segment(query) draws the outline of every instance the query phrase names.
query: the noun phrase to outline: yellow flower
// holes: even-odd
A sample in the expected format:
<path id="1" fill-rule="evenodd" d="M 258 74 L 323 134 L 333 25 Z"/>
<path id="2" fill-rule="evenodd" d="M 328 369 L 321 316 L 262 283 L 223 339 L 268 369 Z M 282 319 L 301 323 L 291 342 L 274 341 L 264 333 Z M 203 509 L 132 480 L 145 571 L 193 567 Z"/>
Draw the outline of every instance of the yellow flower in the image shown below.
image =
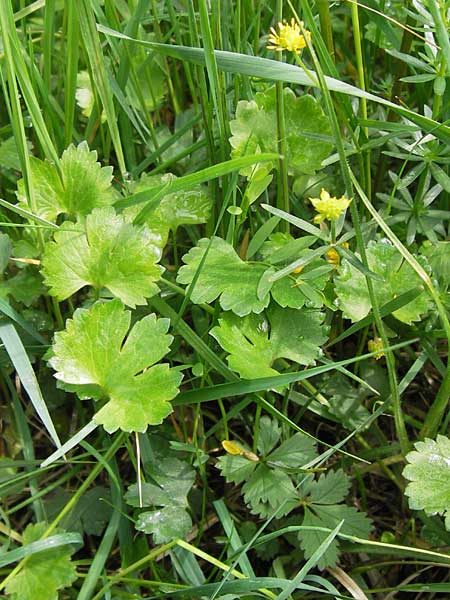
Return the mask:
<path id="1" fill-rule="evenodd" d="M 233 441 L 225 440 L 222 441 L 222 446 L 227 453 L 233 455 L 243 455 L 244 451 L 238 444 Z"/>
<path id="2" fill-rule="evenodd" d="M 271 45 L 267 46 L 268 49 L 279 51 L 285 50 L 299 54 L 302 49 L 306 47 L 307 43 L 305 37 L 311 40 L 311 35 L 309 31 L 305 31 L 305 36 L 301 32 L 299 24 L 298 24 L 293 17 L 290 24 L 279 22 L 278 24 L 279 34 L 272 26 L 270 30 L 269 41 Z M 303 29 L 303 23 L 301 20 L 300 24 Z"/>
<path id="3" fill-rule="evenodd" d="M 340 256 L 337 251 L 333 248 L 330 248 L 325 254 L 327 262 L 330 264 L 334 265 L 336 268 L 340 263 Z M 342 246 L 348 249 L 349 245 L 347 242 L 343 242 Z"/>
<path id="4" fill-rule="evenodd" d="M 384 352 L 381 351 L 383 347 L 383 344 L 381 338 L 377 337 L 372 340 L 368 340 L 368 348 L 369 352 L 377 352 L 374 356 L 375 359 L 378 360 L 384 356 L 385 356 Z"/>
<path id="5" fill-rule="evenodd" d="M 316 223 L 320 223 L 325 220 L 335 221 L 339 218 L 343 211 L 347 209 L 351 202 L 351 200 L 343 196 L 341 198 L 331 197 L 329 193 L 323 187 L 320 194 L 320 198 L 309 198 L 315 209 L 319 214 L 315 216 L 314 221 Z"/>

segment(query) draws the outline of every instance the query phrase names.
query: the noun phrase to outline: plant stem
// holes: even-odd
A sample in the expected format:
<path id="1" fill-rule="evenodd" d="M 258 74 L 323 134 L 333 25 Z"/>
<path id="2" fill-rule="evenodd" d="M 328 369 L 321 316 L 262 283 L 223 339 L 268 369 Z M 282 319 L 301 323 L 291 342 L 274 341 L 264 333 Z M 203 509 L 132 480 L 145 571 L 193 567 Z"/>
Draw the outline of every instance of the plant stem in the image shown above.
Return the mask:
<path id="1" fill-rule="evenodd" d="M 290 207 L 289 200 L 288 175 L 287 162 L 287 153 L 286 130 L 284 106 L 283 83 L 280 81 L 276 81 L 276 104 L 277 126 L 277 137 L 278 151 L 280 155 L 279 161 L 278 180 L 277 203 L 277 207 L 285 212 L 289 212 Z M 277 0 L 276 9 L 276 22 L 282 22 L 282 0 Z M 280 227 L 284 232 L 289 233 L 289 223 L 283 219 L 280 223 Z M 276 52 L 276 56 L 277 60 L 282 61 L 282 52 Z"/>

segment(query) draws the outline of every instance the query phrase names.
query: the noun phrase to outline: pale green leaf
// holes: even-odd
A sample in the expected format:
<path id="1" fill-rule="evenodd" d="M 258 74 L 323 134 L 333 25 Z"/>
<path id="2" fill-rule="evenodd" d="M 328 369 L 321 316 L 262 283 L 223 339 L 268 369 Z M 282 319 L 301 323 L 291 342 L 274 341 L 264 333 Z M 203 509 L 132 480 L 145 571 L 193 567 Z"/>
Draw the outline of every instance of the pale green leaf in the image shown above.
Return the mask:
<path id="1" fill-rule="evenodd" d="M 367 248 L 367 257 L 369 269 L 381 277 L 383 281 L 377 281 L 373 288 L 381 306 L 414 288 L 423 286 L 420 278 L 411 266 L 405 262 L 394 246 L 385 240 L 377 242 L 370 241 Z M 339 305 L 345 316 L 355 322 L 365 317 L 371 311 L 371 302 L 365 276 L 345 259 L 343 259 L 339 275 L 335 280 L 335 287 Z M 410 324 L 421 319 L 421 316 L 427 313 L 431 306 L 431 301 L 424 291 L 412 301 L 392 313 L 396 318 L 405 323 Z M 418 257 L 423 266 L 427 267 L 425 260 Z"/>
<path id="2" fill-rule="evenodd" d="M 177 370 L 171 369 L 167 363 L 157 364 L 168 352 L 172 337 L 167 332 L 169 325 L 168 319 L 157 319 L 154 314 L 148 315 L 136 323 L 128 334 L 132 314 L 117 299 L 106 303 L 96 303 L 89 309 L 78 309 L 66 324 L 66 330 L 56 333 L 53 347 L 54 355 L 50 360 L 50 365 L 58 372 L 54 375 L 69 389 L 76 392 L 82 397 L 105 398 L 109 400 L 94 416 L 94 421 L 111 433 L 120 428 L 125 431 L 145 431 L 148 425 L 160 424 L 172 409 L 169 401 L 177 395 L 182 376 Z"/>
<path id="3" fill-rule="evenodd" d="M 62 213 L 75 217 L 89 214 L 94 208 L 111 205 L 116 195 L 111 185 L 113 174 L 113 167 L 102 167 L 97 160 L 97 151 L 90 151 L 86 142 L 82 142 L 76 148 L 73 144 L 65 150 L 61 159 L 62 181 L 59 175 L 55 165 L 47 161 L 42 161 L 34 157 L 30 156 L 31 175 L 33 182 L 34 198 L 36 205 L 35 214 L 50 221 L 55 221 L 58 215 Z M 25 209 L 33 210 L 26 202 L 23 179 L 18 184 L 18 198 Z"/>
<path id="4" fill-rule="evenodd" d="M 160 544 L 168 542 L 174 539 L 183 538 L 188 534 L 192 527 L 192 521 L 187 511 L 177 506 L 164 506 L 166 507 L 153 511 L 147 511 L 140 514 L 136 523 L 136 529 L 152 535 L 156 544 Z"/>
<path id="5" fill-rule="evenodd" d="M 449 517 L 450 505 L 450 438 L 439 434 L 436 440 L 426 439 L 415 444 L 415 450 L 407 454 L 406 459 L 409 464 L 404 468 L 403 475 L 409 482 L 404 493 L 409 497 L 409 504 L 412 509 L 423 510 L 429 515 L 439 514 L 446 517 L 446 528 L 450 530 L 450 521 Z"/>
<path id="6" fill-rule="evenodd" d="M 59 600 L 58 590 L 70 586 L 77 578 L 75 566 L 69 559 L 74 550 L 71 546 L 61 546 L 54 549 L 45 550 L 34 554 L 29 557 L 21 570 L 10 579 L 6 586 L 6 593 L 11 595 L 12 600 Z M 23 546 L 27 545 L 40 540 L 47 528 L 46 523 L 29 524 L 23 533 Z"/>
<path id="7" fill-rule="evenodd" d="M 191 295 L 192 303 L 210 303 L 220 297 L 220 304 L 223 310 L 231 310 L 236 314 L 242 317 L 252 312 L 260 314 L 269 302 L 269 295 L 262 299 L 258 298 L 257 293 L 258 283 L 266 268 L 263 264 L 250 264 L 241 260 L 231 245 L 221 238 L 214 237 Z M 191 284 L 211 240 L 204 238 L 199 241 L 197 246 L 184 255 L 183 260 L 186 264 L 179 269 L 177 282 L 187 285 Z"/>
<path id="8" fill-rule="evenodd" d="M 54 235 L 54 241 L 47 243 L 42 261 L 45 282 L 50 289 L 50 293 L 60 300 L 66 299 L 86 285 L 100 289 L 105 287 L 114 295 L 133 308 L 137 305 L 146 304 L 146 299 L 157 293 L 159 289 L 155 282 L 161 275 L 163 268 L 156 264 L 161 255 L 160 250 L 153 243 L 145 226 L 135 226 L 127 222 L 122 215 L 116 215 L 114 208 L 107 207 L 95 210 L 81 223 L 65 222 Z"/>
<path id="9" fill-rule="evenodd" d="M 333 145 L 330 141 L 331 129 L 328 119 L 324 114 L 318 102 L 310 95 L 304 95 L 297 97 L 290 88 L 284 88 L 284 108 L 286 127 L 287 161 L 290 174 L 306 173 L 311 174 L 321 167 L 322 161 L 330 155 Z M 277 140 L 276 93 L 274 86 L 266 91 L 257 93 L 254 100 L 248 101 L 240 101 L 237 106 L 235 120 L 231 121 L 230 128 L 232 135 L 230 141 L 234 156 L 239 156 L 244 154 L 262 152 L 274 152 L 278 151 Z M 249 175 L 252 169 L 243 173 Z"/>
<path id="10" fill-rule="evenodd" d="M 303 308 L 299 310 L 282 309 L 276 306 L 267 311 L 268 318 L 262 315 L 250 315 L 242 319 L 231 313 L 225 313 L 219 320 L 219 326 L 214 327 L 210 333 L 228 354 L 228 363 L 231 369 L 239 373 L 242 378 L 252 379 L 271 376 L 279 372 L 271 366 L 277 358 L 285 358 L 304 365 L 312 364 L 321 354 L 320 346 L 327 340 L 326 329 L 323 324 L 324 314 L 318 311 Z"/>
<path id="11" fill-rule="evenodd" d="M 165 506 L 174 505 L 183 507 L 187 506 L 187 495 L 195 481 L 195 471 L 185 462 L 173 457 L 158 457 L 158 459 L 152 467 L 151 474 L 154 483 L 147 482 L 142 484 L 142 500 L 144 506 Z M 129 487 L 125 496 L 127 503 L 138 508 L 140 504 L 139 492 L 137 484 L 134 484 Z"/>
<path id="12" fill-rule="evenodd" d="M 156 244 L 162 249 L 167 242 L 169 231 L 176 231 L 181 225 L 195 225 L 207 222 L 212 209 L 212 199 L 205 186 L 197 185 L 185 190 L 165 194 L 162 198 L 146 216 L 145 222 Z M 155 188 L 155 194 L 165 184 L 169 184 L 178 178 L 169 172 L 162 175 L 155 175 L 143 174 L 138 182 L 131 186 L 130 192 L 134 194 L 145 191 L 150 192 Z M 123 214 L 129 219 L 134 219 L 142 209 L 142 205 L 137 205 L 124 209 Z"/>

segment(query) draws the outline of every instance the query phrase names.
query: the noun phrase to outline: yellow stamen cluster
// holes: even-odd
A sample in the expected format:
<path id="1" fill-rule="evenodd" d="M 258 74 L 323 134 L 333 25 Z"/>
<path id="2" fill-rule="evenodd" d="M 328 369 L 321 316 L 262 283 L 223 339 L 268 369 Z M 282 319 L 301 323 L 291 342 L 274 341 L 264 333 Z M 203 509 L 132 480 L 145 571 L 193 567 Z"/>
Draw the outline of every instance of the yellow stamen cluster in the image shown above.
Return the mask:
<path id="1" fill-rule="evenodd" d="M 305 31 L 305 36 L 300 32 L 304 25 L 302 21 L 300 23 L 300 27 L 293 17 L 290 24 L 279 22 L 278 25 L 278 33 L 272 26 L 270 30 L 269 41 L 271 45 L 266 46 L 269 49 L 279 51 L 283 51 L 285 50 L 299 54 L 302 49 L 306 47 L 307 43 L 305 37 L 309 40 L 311 39 L 311 35 L 309 31 Z"/>
<path id="2" fill-rule="evenodd" d="M 348 207 L 351 203 L 351 199 L 349 199 L 344 196 L 338 198 L 330 196 L 329 192 L 322 188 L 319 198 L 310 198 L 310 200 L 318 214 L 314 218 L 314 223 L 320 223 L 325 220 L 336 221 L 340 216 Z"/>
<path id="3" fill-rule="evenodd" d="M 378 360 L 384 356 L 385 356 L 384 352 L 381 351 L 383 347 L 383 345 L 382 341 L 380 337 L 377 337 L 372 340 L 368 340 L 368 348 L 369 352 L 376 352 L 376 353 L 374 357 L 377 361 Z"/>

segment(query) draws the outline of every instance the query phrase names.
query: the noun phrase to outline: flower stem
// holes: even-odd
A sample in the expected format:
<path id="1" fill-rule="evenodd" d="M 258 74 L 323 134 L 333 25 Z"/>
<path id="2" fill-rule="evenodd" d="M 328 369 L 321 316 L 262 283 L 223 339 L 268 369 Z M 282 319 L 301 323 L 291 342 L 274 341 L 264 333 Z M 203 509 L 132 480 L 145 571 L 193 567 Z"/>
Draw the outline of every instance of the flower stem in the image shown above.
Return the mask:
<path id="1" fill-rule="evenodd" d="M 285 212 L 289 212 L 290 207 L 289 198 L 288 180 L 287 157 L 286 127 L 285 120 L 284 105 L 283 84 L 281 81 L 276 81 L 276 104 L 277 126 L 277 135 L 278 151 L 280 155 L 279 161 L 278 180 L 277 207 Z M 277 22 L 282 22 L 282 0 L 277 0 L 276 9 L 276 18 Z M 283 219 L 280 223 L 280 228 L 287 233 L 289 232 L 289 223 Z M 282 61 L 282 52 L 276 52 L 277 60 Z"/>

